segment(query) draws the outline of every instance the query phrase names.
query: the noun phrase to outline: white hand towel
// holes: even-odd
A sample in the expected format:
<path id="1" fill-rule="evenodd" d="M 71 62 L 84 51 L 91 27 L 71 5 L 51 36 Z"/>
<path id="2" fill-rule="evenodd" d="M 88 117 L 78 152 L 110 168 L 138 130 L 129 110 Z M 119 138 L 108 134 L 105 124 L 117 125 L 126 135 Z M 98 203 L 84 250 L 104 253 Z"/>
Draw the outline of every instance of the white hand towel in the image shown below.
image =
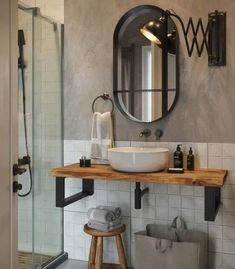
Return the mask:
<path id="1" fill-rule="evenodd" d="M 108 112 L 102 114 L 98 112 L 95 112 L 93 116 L 92 126 L 91 139 L 91 158 L 96 160 L 96 163 L 108 163 L 108 149 L 113 147 L 114 146 L 113 137 L 113 126 L 111 114 L 112 113 Z"/>

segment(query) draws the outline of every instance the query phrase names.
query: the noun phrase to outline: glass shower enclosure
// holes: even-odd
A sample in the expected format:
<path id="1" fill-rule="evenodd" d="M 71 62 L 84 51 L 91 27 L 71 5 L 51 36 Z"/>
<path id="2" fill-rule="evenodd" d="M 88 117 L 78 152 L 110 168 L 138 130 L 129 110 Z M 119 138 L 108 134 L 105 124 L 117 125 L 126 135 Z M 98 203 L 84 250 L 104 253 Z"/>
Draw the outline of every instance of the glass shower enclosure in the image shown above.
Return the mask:
<path id="1" fill-rule="evenodd" d="M 23 64 L 19 64 L 19 159 L 30 156 L 30 164 L 26 164 L 27 172 L 18 177 L 19 183 L 22 183 L 22 188 L 19 192 L 18 207 L 18 243 L 19 269 L 54 268 L 60 263 L 66 259 L 68 255 L 64 252 L 63 235 L 63 210 L 55 207 L 55 180 L 49 176 L 50 170 L 55 167 L 61 166 L 63 162 L 62 101 L 62 79 L 63 25 L 59 24 L 48 18 L 41 15 L 39 8 L 19 5 L 18 14 L 19 28 L 21 36 L 21 48 L 23 52 Z M 20 60 L 20 45 L 19 47 L 19 62 Z M 32 172 L 30 176 L 29 165 Z"/>

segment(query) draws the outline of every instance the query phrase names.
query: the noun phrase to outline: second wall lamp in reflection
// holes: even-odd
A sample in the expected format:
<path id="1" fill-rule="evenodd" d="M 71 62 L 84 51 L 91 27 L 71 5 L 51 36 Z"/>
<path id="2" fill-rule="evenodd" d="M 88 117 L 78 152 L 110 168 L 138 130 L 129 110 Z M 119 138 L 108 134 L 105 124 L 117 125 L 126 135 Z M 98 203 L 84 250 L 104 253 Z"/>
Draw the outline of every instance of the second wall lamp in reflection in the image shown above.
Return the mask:
<path id="1" fill-rule="evenodd" d="M 171 43 L 174 42 L 175 32 L 168 33 L 167 24 L 169 17 L 174 17 L 178 19 L 182 28 L 187 50 L 189 57 L 191 57 L 194 50 L 196 48 L 199 57 L 201 56 L 205 48 L 207 52 L 208 56 L 208 66 L 222 66 L 226 65 L 226 12 L 222 12 L 216 11 L 208 14 L 208 22 L 206 26 L 203 25 L 201 17 L 195 26 L 191 17 L 189 19 L 186 28 L 181 18 L 176 14 L 168 10 L 166 10 L 163 15 L 158 20 L 154 20 L 150 21 L 144 25 L 140 29 L 141 33 L 147 38 L 161 47 L 165 46 L 168 47 L 168 51 L 171 51 Z M 191 35 L 192 39 L 191 44 L 189 41 Z"/>

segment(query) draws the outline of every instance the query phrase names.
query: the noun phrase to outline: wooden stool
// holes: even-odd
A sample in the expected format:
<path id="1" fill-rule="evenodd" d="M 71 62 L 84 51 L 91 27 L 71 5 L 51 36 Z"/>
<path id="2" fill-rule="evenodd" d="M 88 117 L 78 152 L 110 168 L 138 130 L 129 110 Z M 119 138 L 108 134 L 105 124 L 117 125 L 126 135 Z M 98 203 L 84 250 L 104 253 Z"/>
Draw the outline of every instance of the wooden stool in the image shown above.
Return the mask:
<path id="1" fill-rule="evenodd" d="M 112 268 L 110 264 L 103 264 L 103 237 L 111 237 L 115 236 L 117 248 L 119 259 L 120 264 L 121 265 L 116 268 L 127 269 L 127 264 L 124 250 L 121 235 L 125 230 L 125 225 L 124 225 L 120 228 L 115 229 L 111 231 L 105 232 L 96 230 L 87 226 L 87 223 L 84 227 L 84 232 L 92 236 L 88 265 L 88 269 L 95 269 Z"/>

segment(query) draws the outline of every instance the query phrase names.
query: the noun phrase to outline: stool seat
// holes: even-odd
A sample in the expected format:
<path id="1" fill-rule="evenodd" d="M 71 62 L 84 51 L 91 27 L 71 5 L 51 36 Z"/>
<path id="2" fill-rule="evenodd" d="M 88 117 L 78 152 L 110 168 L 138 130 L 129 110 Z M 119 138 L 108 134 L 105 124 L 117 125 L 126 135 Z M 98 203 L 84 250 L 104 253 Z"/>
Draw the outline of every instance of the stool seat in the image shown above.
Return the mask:
<path id="1" fill-rule="evenodd" d="M 88 269 L 100 269 L 104 268 L 103 257 L 103 238 L 108 237 L 115 237 L 119 259 L 120 265 L 119 269 L 127 269 L 127 264 L 123 245 L 122 240 L 121 234 L 124 233 L 126 228 L 124 223 L 122 227 L 117 228 L 110 231 L 101 231 L 91 228 L 86 224 L 84 227 L 84 232 L 92 236 L 88 265 Z M 105 268 L 112 268 L 110 267 L 106 267 L 105 265 Z"/>

